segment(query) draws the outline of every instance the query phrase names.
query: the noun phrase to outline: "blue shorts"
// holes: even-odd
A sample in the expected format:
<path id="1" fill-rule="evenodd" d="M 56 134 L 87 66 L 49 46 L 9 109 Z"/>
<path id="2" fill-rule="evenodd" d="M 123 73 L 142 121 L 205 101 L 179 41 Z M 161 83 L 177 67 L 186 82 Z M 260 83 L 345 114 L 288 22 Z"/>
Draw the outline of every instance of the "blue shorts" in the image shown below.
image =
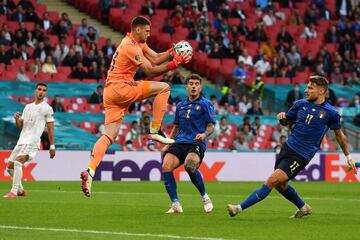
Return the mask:
<path id="1" fill-rule="evenodd" d="M 184 163 L 186 158 L 189 153 L 194 153 L 198 155 L 200 159 L 200 162 L 199 167 L 204 157 L 204 150 L 197 144 L 191 144 L 177 143 L 173 143 L 169 148 L 164 154 L 164 158 L 167 153 L 170 153 L 174 155 L 179 159 L 181 165 L 182 164 Z"/>
<path id="2" fill-rule="evenodd" d="M 292 149 L 285 143 L 281 146 L 281 150 L 276 160 L 275 167 L 273 168 L 283 170 L 287 175 L 290 181 L 291 178 L 292 179 L 297 176 L 298 173 L 306 167 L 309 162 L 309 161 L 297 153 Z"/>

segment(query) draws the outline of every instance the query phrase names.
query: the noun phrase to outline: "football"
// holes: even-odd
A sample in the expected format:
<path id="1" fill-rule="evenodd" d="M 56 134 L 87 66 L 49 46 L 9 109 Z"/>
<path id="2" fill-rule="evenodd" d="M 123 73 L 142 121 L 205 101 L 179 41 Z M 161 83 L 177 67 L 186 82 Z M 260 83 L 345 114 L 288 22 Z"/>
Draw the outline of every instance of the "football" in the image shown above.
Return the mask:
<path id="1" fill-rule="evenodd" d="M 186 41 L 183 40 L 179 42 L 174 45 L 174 48 L 177 54 L 180 56 L 185 53 L 190 52 L 192 56 L 193 54 L 193 49 L 191 45 Z"/>

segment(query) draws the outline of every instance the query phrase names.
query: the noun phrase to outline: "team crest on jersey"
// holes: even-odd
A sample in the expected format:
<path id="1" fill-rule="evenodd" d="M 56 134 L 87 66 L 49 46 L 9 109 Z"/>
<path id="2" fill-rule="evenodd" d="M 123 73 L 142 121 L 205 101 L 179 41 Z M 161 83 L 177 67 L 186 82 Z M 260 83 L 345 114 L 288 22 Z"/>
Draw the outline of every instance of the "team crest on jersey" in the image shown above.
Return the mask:
<path id="1" fill-rule="evenodd" d="M 201 106 L 197 104 L 195 108 L 196 110 L 200 110 L 201 108 Z"/>
<path id="2" fill-rule="evenodd" d="M 135 56 L 135 60 L 138 61 L 140 61 L 141 57 L 140 58 L 140 54 L 136 54 Z"/>
<path id="3" fill-rule="evenodd" d="M 326 114 L 326 112 L 324 111 L 320 111 L 319 113 L 319 117 L 320 119 L 324 119 Z"/>

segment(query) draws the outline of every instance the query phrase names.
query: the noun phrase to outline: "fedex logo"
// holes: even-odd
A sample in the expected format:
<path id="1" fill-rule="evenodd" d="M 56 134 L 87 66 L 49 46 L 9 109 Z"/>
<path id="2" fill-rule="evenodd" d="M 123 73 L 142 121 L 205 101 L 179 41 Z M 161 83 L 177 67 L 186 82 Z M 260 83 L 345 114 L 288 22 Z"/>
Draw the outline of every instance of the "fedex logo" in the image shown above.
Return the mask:
<path id="1" fill-rule="evenodd" d="M 112 161 L 102 161 L 98 167 L 95 175 L 93 180 L 102 180 L 101 176 L 102 172 L 111 172 L 112 175 L 111 180 L 133 179 L 137 179 L 142 181 L 149 180 L 162 180 L 162 166 L 160 161 L 154 160 L 147 161 L 142 167 L 135 161 L 129 159 L 125 159 L 116 163 Z M 200 168 L 202 174 L 205 181 L 217 181 L 217 175 L 225 163 L 226 162 L 216 162 L 209 167 L 204 161 Z M 180 176 L 181 172 L 185 172 L 183 165 L 174 171 L 174 175 L 176 180 L 180 180 Z M 158 171 L 161 178 L 159 179 L 151 179 L 150 173 L 154 170 Z"/>
<path id="2" fill-rule="evenodd" d="M 346 171 L 348 165 L 343 163 L 340 159 L 340 154 L 320 154 L 318 163 L 314 162 L 310 162 L 310 164 L 302 171 L 298 175 L 294 180 L 303 181 L 317 181 L 340 182 L 359 182 L 360 180 L 358 176 L 354 174 L 354 171 Z"/>
<path id="3" fill-rule="evenodd" d="M 0 181 L 9 181 L 12 179 L 6 174 L 6 162 L 11 153 L 11 151 L 0 151 Z M 26 180 L 31 181 L 35 180 L 34 176 L 32 174 L 33 169 L 36 167 L 37 163 L 29 163 L 24 165 L 23 168 L 23 179 Z"/>

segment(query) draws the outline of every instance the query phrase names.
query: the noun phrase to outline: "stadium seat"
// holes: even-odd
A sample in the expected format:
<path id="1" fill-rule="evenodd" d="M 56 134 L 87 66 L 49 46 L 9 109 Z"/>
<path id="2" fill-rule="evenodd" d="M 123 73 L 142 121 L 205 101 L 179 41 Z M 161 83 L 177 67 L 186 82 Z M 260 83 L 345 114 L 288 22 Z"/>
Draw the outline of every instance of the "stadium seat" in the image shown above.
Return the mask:
<path id="1" fill-rule="evenodd" d="M 87 131 L 92 133 L 96 133 L 97 128 L 95 123 L 93 122 L 86 121 L 84 122 L 80 122 L 79 127 Z"/>
<path id="2" fill-rule="evenodd" d="M 39 81 L 43 82 L 47 82 L 51 80 L 52 76 L 52 75 L 53 74 L 49 73 L 38 72 L 36 75 L 36 79 Z"/>
<path id="3" fill-rule="evenodd" d="M 290 78 L 282 77 L 278 77 L 280 78 L 276 78 L 275 82 L 277 83 L 275 84 L 290 84 L 291 83 L 291 79 Z"/>

